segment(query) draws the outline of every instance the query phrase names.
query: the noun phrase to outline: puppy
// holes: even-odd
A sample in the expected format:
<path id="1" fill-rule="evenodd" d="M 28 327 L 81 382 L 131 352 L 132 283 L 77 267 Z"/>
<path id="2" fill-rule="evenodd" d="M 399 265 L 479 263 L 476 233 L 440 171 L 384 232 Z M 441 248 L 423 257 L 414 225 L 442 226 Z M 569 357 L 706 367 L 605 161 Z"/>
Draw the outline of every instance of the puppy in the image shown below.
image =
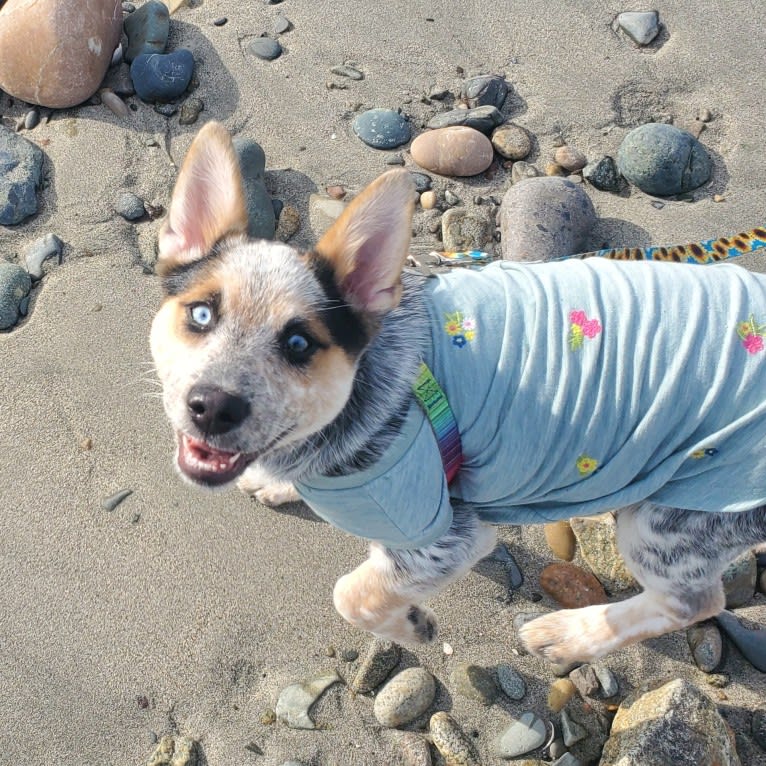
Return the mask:
<path id="1" fill-rule="evenodd" d="M 731 265 L 707 267 L 649 262 L 621 263 L 598 258 L 539 264 L 494 263 L 480 271 L 461 270 L 429 280 L 403 272 L 409 246 L 414 194 L 408 172 L 395 169 L 376 180 L 354 200 L 312 251 L 302 252 L 277 242 L 249 240 L 242 181 L 229 134 L 214 122 L 200 130 L 182 167 L 159 243 L 158 269 L 166 296 L 150 331 L 152 352 L 164 390 L 164 406 L 177 437 L 177 467 L 184 478 L 201 487 L 223 487 L 239 479 L 273 504 L 300 495 L 322 518 L 371 542 L 369 559 L 337 582 L 333 601 L 344 619 L 379 636 L 403 643 L 433 641 L 436 618 L 422 602 L 465 573 L 494 548 L 494 524 L 544 522 L 616 509 L 618 547 L 644 592 L 623 602 L 555 612 L 524 625 L 520 636 L 530 652 L 554 662 L 588 661 L 634 642 L 681 628 L 716 614 L 725 606 L 720 573 L 738 555 L 766 538 L 766 279 Z"/>

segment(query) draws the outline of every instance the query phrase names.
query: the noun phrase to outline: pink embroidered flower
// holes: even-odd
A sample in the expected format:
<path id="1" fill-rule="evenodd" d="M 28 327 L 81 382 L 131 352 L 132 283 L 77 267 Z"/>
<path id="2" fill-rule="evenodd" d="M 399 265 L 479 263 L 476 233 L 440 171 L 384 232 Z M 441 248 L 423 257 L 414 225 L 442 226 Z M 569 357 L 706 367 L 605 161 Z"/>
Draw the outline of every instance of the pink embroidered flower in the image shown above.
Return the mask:
<path id="1" fill-rule="evenodd" d="M 585 337 L 589 338 L 593 338 L 597 336 L 601 331 L 601 327 L 600 322 L 596 319 L 588 319 L 582 323 L 582 330 Z"/>
<path id="2" fill-rule="evenodd" d="M 742 341 L 744 348 L 751 354 L 755 354 L 764 350 L 764 341 L 762 336 L 750 333 Z"/>
<path id="3" fill-rule="evenodd" d="M 463 319 L 462 326 L 463 330 L 469 331 L 476 329 L 476 323 L 474 318 L 469 317 Z"/>
<path id="4" fill-rule="evenodd" d="M 585 312 L 581 310 L 574 310 L 570 312 L 569 318 L 571 323 L 576 325 L 583 326 L 587 320 L 587 316 Z"/>

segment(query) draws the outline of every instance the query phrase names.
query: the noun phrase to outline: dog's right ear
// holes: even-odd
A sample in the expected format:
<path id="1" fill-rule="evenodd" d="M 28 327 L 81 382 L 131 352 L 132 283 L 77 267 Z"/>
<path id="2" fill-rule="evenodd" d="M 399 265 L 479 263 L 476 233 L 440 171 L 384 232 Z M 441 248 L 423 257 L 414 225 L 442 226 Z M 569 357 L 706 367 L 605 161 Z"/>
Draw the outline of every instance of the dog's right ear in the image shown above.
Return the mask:
<path id="1" fill-rule="evenodd" d="M 159 273 L 166 272 L 173 267 L 195 261 L 207 254 L 219 239 L 228 234 L 246 233 L 248 218 L 242 175 L 229 133 L 220 123 L 210 122 L 203 127 L 195 138 L 187 154 L 173 192 L 169 212 L 159 235 Z"/>

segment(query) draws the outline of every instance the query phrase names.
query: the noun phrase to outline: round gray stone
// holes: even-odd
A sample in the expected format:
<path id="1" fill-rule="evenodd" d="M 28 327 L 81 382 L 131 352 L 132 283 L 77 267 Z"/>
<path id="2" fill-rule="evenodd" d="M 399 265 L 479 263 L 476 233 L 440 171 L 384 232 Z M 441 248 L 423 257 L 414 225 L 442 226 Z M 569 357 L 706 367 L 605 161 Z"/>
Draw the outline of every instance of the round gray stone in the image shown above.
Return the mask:
<path id="1" fill-rule="evenodd" d="M 708 181 L 712 172 L 712 162 L 705 148 L 690 134 L 671 125 L 660 123 L 648 123 L 632 130 L 626 135 L 618 151 L 617 162 L 620 173 L 630 182 L 646 193 L 661 196 L 667 196 L 691 191 Z"/>
<path id="2" fill-rule="evenodd" d="M 123 58 L 129 63 L 142 54 L 164 53 L 169 34 L 169 10 L 165 4 L 156 0 L 149 0 L 126 18 L 124 22 L 124 29 L 129 42 Z"/>
<path id="3" fill-rule="evenodd" d="M 159 102 L 165 103 L 177 98 L 187 89 L 193 75 L 195 63 L 193 54 L 190 50 L 182 48 L 167 54 L 141 54 L 132 62 L 130 70 L 132 80 L 137 94 L 142 100 L 150 103 Z"/>
<path id="4" fill-rule="evenodd" d="M 14 326 L 18 320 L 20 312 L 20 305 L 31 289 L 31 278 L 25 270 L 16 264 L 0 260 L 0 331 Z"/>
<path id="5" fill-rule="evenodd" d="M 422 715 L 430 706 L 434 699 L 436 691 L 435 680 L 429 672 L 422 668 L 416 667 L 404 670 L 395 676 L 381 689 L 375 700 L 373 710 L 375 717 L 381 725 L 393 728 L 410 722 Z"/>
<path id="6" fill-rule="evenodd" d="M 123 191 L 115 202 L 115 211 L 124 218 L 129 221 L 137 220 L 145 215 L 145 209 L 143 200 L 132 192 Z"/>
<path id="7" fill-rule="evenodd" d="M 415 171 L 410 171 L 410 175 L 415 184 L 416 192 L 421 193 L 430 190 L 432 185 L 432 178 L 426 174 Z"/>
<path id="8" fill-rule="evenodd" d="M 244 182 L 248 214 L 248 235 L 254 238 L 273 239 L 276 227 L 276 219 L 271 198 L 266 188 L 263 180 L 266 160 L 262 147 L 254 140 L 242 137 L 236 137 L 233 141 L 234 148 L 237 155 Z"/>
<path id="9" fill-rule="evenodd" d="M 380 149 L 390 149 L 405 144 L 411 138 L 411 130 L 409 122 L 404 116 L 393 110 L 387 109 L 371 109 L 362 113 L 355 118 L 352 124 L 353 131 L 366 145 Z"/>
<path id="10" fill-rule="evenodd" d="M 707 673 L 713 672 L 720 663 L 722 655 L 722 641 L 720 632 L 714 624 L 709 622 L 692 626 L 687 631 L 687 640 L 694 660 L 699 669 Z"/>
<path id="11" fill-rule="evenodd" d="M 526 712 L 495 739 L 495 753 L 502 758 L 509 759 L 529 752 L 541 746 L 547 739 L 547 727 L 545 721 L 539 718 L 532 712 Z"/>
<path id="12" fill-rule="evenodd" d="M 248 49 L 252 54 L 261 59 L 270 61 L 279 57 L 283 51 L 282 47 L 279 42 L 271 38 L 265 37 L 257 37 L 249 43 Z"/>
<path id="13" fill-rule="evenodd" d="M 505 260 L 546 260 L 588 251 L 588 237 L 596 222 L 596 212 L 590 199 L 582 187 L 564 178 L 546 177 L 526 179 L 513 185 L 504 196 L 500 208 L 502 255 Z"/>
<path id="14" fill-rule="evenodd" d="M 520 700 L 526 695 L 526 685 L 524 680 L 517 671 L 507 664 L 499 664 L 496 669 L 497 680 L 500 687 L 505 694 L 510 698 L 514 700 Z"/>
<path id="15" fill-rule="evenodd" d="M 37 212 L 38 205 L 36 192 L 41 180 L 43 153 L 39 148 L 27 140 L 1 125 L 0 126 L 0 225 L 15 225 Z"/>

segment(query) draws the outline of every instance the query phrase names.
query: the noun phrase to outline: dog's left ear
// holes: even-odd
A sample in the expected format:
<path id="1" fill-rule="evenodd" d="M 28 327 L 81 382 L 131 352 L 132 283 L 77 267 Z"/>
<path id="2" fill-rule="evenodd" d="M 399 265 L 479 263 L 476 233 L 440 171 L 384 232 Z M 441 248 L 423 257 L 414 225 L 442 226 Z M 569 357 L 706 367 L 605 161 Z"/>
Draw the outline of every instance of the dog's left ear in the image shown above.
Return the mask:
<path id="1" fill-rule="evenodd" d="M 414 201 L 414 184 L 407 170 L 393 170 L 384 174 L 365 189 L 353 201 L 317 244 L 317 252 L 332 263 L 341 292 L 350 305 L 359 310 L 381 315 L 397 306 L 402 293 L 401 274 L 409 249 Z"/>
<path id="2" fill-rule="evenodd" d="M 228 234 L 246 233 L 248 218 L 243 182 L 238 160 L 229 133 L 220 123 L 209 122 L 198 132 L 187 154 L 173 192 L 168 215 L 159 234 L 159 263 L 160 271 L 197 260 L 207 254 L 219 239 Z"/>

